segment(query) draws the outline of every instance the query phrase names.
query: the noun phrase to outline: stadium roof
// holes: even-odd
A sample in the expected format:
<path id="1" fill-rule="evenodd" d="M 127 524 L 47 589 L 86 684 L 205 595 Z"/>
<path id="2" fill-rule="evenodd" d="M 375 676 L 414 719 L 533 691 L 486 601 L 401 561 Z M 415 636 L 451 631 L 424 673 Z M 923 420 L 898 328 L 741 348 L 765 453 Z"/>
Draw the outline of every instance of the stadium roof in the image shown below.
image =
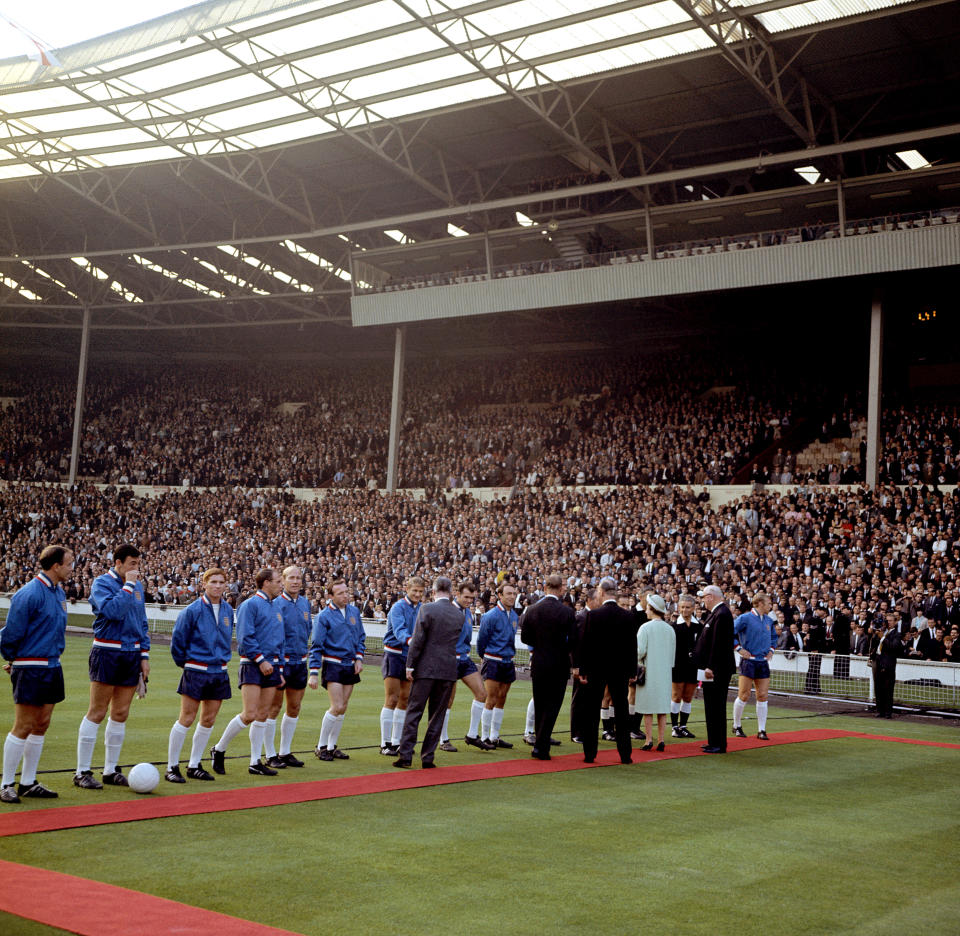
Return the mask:
<path id="1" fill-rule="evenodd" d="M 903 176 L 934 163 L 941 180 L 927 199 L 948 199 L 960 153 L 956 134 L 936 131 L 960 123 L 959 29 L 954 4 L 932 0 L 660 0 L 447 0 L 313 0 L 212 0 L 110 34 L 0 63 L 0 324 L 76 325 L 79 305 L 92 306 L 103 326 L 345 321 L 355 257 L 366 251 L 384 275 L 417 266 L 424 250 L 407 253 L 398 241 L 439 244 L 437 263 L 458 266 L 456 241 L 465 233 L 514 232 L 533 250 L 551 250 L 525 230 L 517 215 L 595 230 L 649 204 L 665 207 L 784 191 L 801 182 L 792 165 L 764 170 L 766 156 L 809 150 L 813 180 L 890 177 L 890 191 L 904 191 Z M 818 158 L 820 146 L 916 133 L 923 143 L 868 147 L 841 157 Z M 691 184 L 657 183 L 642 189 L 630 181 L 665 170 L 684 171 Z M 612 183 L 600 198 L 564 194 L 597 181 Z M 751 172 L 724 168 L 743 159 L 757 160 Z"/>

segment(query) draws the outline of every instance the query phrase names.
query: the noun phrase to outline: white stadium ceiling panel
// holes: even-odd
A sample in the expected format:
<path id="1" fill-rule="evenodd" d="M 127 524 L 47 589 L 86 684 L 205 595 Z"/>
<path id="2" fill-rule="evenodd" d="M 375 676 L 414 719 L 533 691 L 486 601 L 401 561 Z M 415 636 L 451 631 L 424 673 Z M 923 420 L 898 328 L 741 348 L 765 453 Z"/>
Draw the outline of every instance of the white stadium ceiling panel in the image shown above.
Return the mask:
<path id="1" fill-rule="evenodd" d="M 276 146 L 428 112 L 434 112 L 504 95 L 503 81 L 521 93 L 547 81 L 568 82 L 700 52 L 713 46 L 713 40 L 674 0 L 605 2 L 594 0 L 390 0 L 294 3 L 289 0 L 212 0 L 109 35 L 53 51 L 61 66 L 44 68 L 25 57 L 0 62 L 0 180 L 94 166 L 136 165 L 142 162 Z M 906 4 L 910 0 L 770 0 L 754 3 L 729 0 L 729 6 L 752 15 L 773 35 Z M 708 18 L 714 4 L 702 0 L 697 7 Z"/>

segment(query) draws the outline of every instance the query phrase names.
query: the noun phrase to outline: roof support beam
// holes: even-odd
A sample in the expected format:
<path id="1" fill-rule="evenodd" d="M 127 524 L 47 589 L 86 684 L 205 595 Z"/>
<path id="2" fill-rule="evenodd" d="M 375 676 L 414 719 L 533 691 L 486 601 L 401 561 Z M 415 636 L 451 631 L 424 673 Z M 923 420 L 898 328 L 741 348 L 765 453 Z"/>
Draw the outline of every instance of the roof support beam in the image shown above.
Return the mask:
<path id="1" fill-rule="evenodd" d="M 807 35 L 800 47 L 789 60 L 782 61 L 775 50 L 770 34 L 755 18 L 743 14 L 743 9 L 731 6 L 728 0 L 673 0 L 687 14 L 714 43 L 727 61 L 763 95 L 781 120 L 808 146 L 816 145 L 821 122 L 814 118 L 813 103 L 818 104 L 824 112 L 829 112 L 830 104 L 808 81 L 793 63 L 802 50 L 817 36 L 817 32 Z M 793 111 L 800 109 L 802 120 Z"/>

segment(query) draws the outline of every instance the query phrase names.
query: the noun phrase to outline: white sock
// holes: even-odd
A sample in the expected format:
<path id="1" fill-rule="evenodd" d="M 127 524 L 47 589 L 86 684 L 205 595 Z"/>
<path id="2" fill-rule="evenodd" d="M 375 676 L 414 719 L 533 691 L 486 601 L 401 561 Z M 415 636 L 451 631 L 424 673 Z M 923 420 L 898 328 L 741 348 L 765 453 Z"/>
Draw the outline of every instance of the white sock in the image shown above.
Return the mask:
<path id="1" fill-rule="evenodd" d="M 176 720 L 170 731 L 168 742 L 168 759 L 167 763 L 168 769 L 178 766 L 183 745 L 187 736 L 189 729 Z"/>
<path id="2" fill-rule="evenodd" d="M 217 751 L 225 752 L 229 744 L 235 737 L 248 728 L 247 724 L 243 722 L 240 714 L 238 714 L 228 723 L 215 747 Z"/>
<path id="3" fill-rule="evenodd" d="M 125 734 L 125 722 L 117 722 L 108 717 L 104 735 L 105 751 L 104 774 L 110 774 L 116 771 L 121 752 Z"/>
<path id="4" fill-rule="evenodd" d="M 608 709 L 608 713 L 609 713 L 608 717 L 612 719 L 615 718 L 615 706 L 611 705 Z"/>
<path id="5" fill-rule="evenodd" d="M 629 703 L 628 706 L 628 714 L 631 716 L 635 715 L 636 713 L 635 705 L 633 703 Z"/>
<path id="6" fill-rule="evenodd" d="M 264 720 L 264 732 L 263 743 L 264 753 L 267 759 L 276 756 L 275 740 L 276 730 L 276 718 Z"/>
<path id="7" fill-rule="evenodd" d="M 747 703 L 743 702 L 738 696 L 733 703 L 733 724 L 734 728 L 738 728 L 742 726 L 742 716 Z"/>
<path id="8" fill-rule="evenodd" d="M 484 708 L 481 718 L 481 738 L 484 740 L 489 740 L 492 729 L 493 711 L 495 710 Z"/>
<path id="9" fill-rule="evenodd" d="M 188 763 L 188 767 L 199 767 L 201 763 L 207 748 L 207 744 L 213 732 L 213 726 L 208 727 L 204 727 L 198 722 L 193 734 L 190 756 Z"/>
<path id="10" fill-rule="evenodd" d="M 681 703 L 679 702 L 671 701 L 670 710 L 670 714 L 678 714 L 681 710 Z"/>
<path id="11" fill-rule="evenodd" d="M 25 785 L 31 785 L 35 783 L 37 769 L 44 743 L 44 735 L 29 734 L 25 742 L 20 782 Z"/>
<path id="12" fill-rule="evenodd" d="M 81 721 L 78 732 L 77 757 L 78 755 L 77 775 L 90 770 L 93 753 L 96 742 L 99 725 L 84 717 Z"/>
<path id="13" fill-rule="evenodd" d="M 327 747 L 329 736 L 333 725 L 335 721 L 335 716 L 328 710 L 324 715 L 322 720 L 321 729 L 317 746 L 319 750 Z"/>
<path id="14" fill-rule="evenodd" d="M 499 738 L 500 733 L 500 729 L 502 725 L 504 714 L 504 709 L 500 708 L 494 708 L 492 714 L 492 721 L 490 739 L 495 740 Z"/>
<path id="15" fill-rule="evenodd" d="M 383 706 L 380 715 L 381 747 L 391 744 L 393 723 L 395 716 L 395 710 Z"/>
<path id="16" fill-rule="evenodd" d="M 525 729 L 524 734 L 531 735 L 535 733 L 535 712 L 533 698 L 528 703 L 526 711 Z"/>
<path id="17" fill-rule="evenodd" d="M 341 732 L 345 715 L 333 716 L 333 723 L 331 726 L 327 743 L 328 750 L 334 750 L 337 745 L 337 741 Z"/>
<path id="18" fill-rule="evenodd" d="M 765 731 L 768 707 L 768 702 L 762 702 L 758 701 L 756 704 L 756 711 L 758 726 L 758 731 Z"/>
<path id="19" fill-rule="evenodd" d="M 394 713 L 392 727 L 391 740 L 390 742 L 392 746 L 397 746 L 401 742 L 406 715 L 406 710 L 402 710 L 398 708 Z"/>
<path id="20" fill-rule="evenodd" d="M 692 703 L 688 701 L 679 703 L 679 711 L 685 713 L 689 715 L 692 710 Z"/>
<path id="21" fill-rule="evenodd" d="M 612 708 L 601 708 L 601 720 L 605 721 L 610 719 L 612 716 Z"/>
<path id="22" fill-rule="evenodd" d="M 470 722 L 469 729 L 467 733 L 469 737 L 476 738 L 479 730 L 482 716 L 485 710 L 485 704 L 474 699 L 471 705 Z"/>
<path id="23" fill-rule="evenodd" d="M 445 743 L 449 741 L 449 737 L 448 730 L 450 714 L 450 709 L 448 708 L 445 713 L 442 729 L 441 730 L 440 743 Z"/>
<path id="24" fill-rule="evenodd" d="M 250 723 L 248 731 L 251 749 L 250 758 L 250 766 L 260 763 L 260 758 L 261 752 L 264 742 L 264 737 L 266 725 L 264 721 L 259 721 L 255 720 Z"/>
<path id="25" fill-rule="evenodd" d="M 14 783 L 17 768 L 24 753 L 26 739 L 17 738 L 9 732 L 4 743 L 3 754 L 2 786 L 8 786 Z"/>
<path id="26" fill-rule="evenodd" d="M 281 721 L 280 734 L 280 746 L 279 753 L 282 757 L 291 753 L 293 737 L 298 723 L 298 717 L 294 717 L 284 714 Z"/>

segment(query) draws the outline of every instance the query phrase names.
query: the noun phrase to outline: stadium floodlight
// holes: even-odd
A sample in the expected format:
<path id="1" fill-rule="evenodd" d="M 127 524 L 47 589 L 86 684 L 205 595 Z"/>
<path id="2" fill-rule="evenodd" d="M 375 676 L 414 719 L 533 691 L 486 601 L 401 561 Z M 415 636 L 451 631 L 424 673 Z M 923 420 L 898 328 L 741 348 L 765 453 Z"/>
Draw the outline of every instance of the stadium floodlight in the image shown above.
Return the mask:
<path id="1" fill-rule="evenodd" d="M 815 166 L 807 165 L 808 166 L 795 167 L 794 171 L 799 175 L 807 182 L 811 184 L 815 184 L 821 179 L 821 173 Z"/>
<path id="2" fill-rule="evenodd" d="M 227 282 L 240 287 L 244 289 L 248 289 L 256 295 L 266 296 L 270 295 L 269 291 L 257 287 L 248 281 L 225 270 L 213 263 L 193 255 L 192 259 L 201 266 Z"/>
<path id="3" fill-rule="evenodd" d="M 118 295 L 128 302 L 133 303 L 142 303 L 143 299 L 127 289 L 111 275 L 84 257 L 80 256 L 70 258 L 74 263 L 90 275 L 99 280 L 109 282 L 109 290 Z"/>
<path id="4" fill-rule="evenodd" d="M 12 278 L 5 275 L 0 274 L 0 283 L 10 289 L 18 293 L 25 298 L 32 301 L 42 301 L 42 297 L 38 295 Z"/>
<path id="5" fill-rule="evenodd" d="M 459 237 L 470 236 L 469 232 L 451 222 L 448 222 L 447 229 L 448 234 L 455 237 Z"/>
<path id="6" fill-rule="evenodd" d="M 56 285 L 79 302 L 79 296 L 62 281 L 41 268 L 26 260 L 21 260 L 22 263 L 36 274 Z"/>
<path id="7" fill-rule="evenodd" d="M 185 277 L 178 273 L 153 262 L 137 254 L 132 254 L 131 259 L 140 266 L 152 271 L 158 273 L 166 278 L 175 280 L 179 284 L 192 289 L 211 298 L 223 298 L 224 294 L 210 288 L 198 281 Z"/>
<path id="8" fill-rule="evenodd" d="M 528 227 L 536 226 L 536 222 L 520 211 L 516 211 L 515 216 L 517 221 L 521 226 Z"/>
<path id="9" fill-rule="evenodd" d="M 400 244 L 410 244 L 415 243 L 415 240 L 401 231 L 396 229 L 389 229 L 384 231 L 384 234 L 391 238 L 393 240 Z"/>
<path id="10" fill-rule="evenodd" d="M 287 286 L 305 293 L 313 293 L 315 288 L 311 285 L 304 283 L 287 273 L 269 264 L 265 261 L 235 247 L 231 245 L 218 245 L 218 249 L 270 276 Z"/>
<path id="11" fill-rule="evenodd" d="M 919 151 L 914 149 L 896 152 L 896 156 L 911 169 L 931 168 L 931 164 Z"/>

